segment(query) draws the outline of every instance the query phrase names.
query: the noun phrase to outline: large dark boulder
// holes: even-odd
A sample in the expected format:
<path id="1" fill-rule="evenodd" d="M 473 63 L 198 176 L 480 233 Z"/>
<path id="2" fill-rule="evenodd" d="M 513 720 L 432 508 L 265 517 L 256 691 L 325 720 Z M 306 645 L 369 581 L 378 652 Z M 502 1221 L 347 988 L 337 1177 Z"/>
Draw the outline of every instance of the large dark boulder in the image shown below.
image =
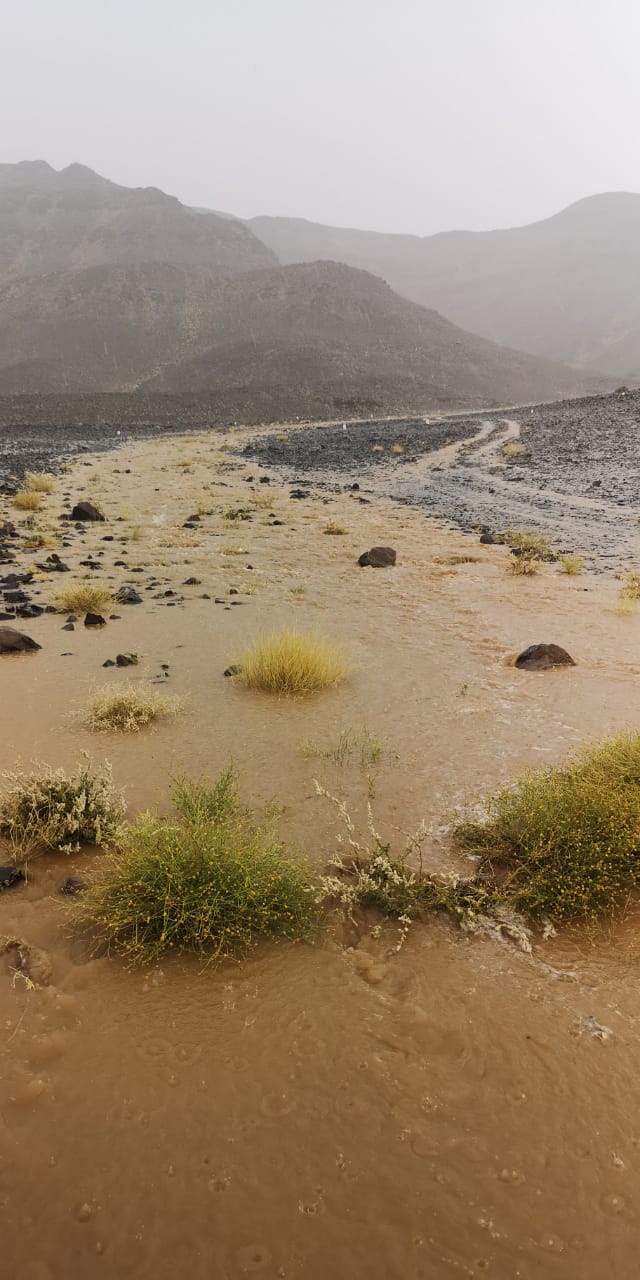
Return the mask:
<path id="1" fill-rule="evenodd" d="M 514 665 L 520 669 L 535 671 L 544 670 L 559 666 L 577 665 L 567 651 L 555 644 L 540 643 L 530 646 L 518 656 Z"/>
<path id="2" fill-rule="evenodd" d="M 81 501 L 74 506 L 70 517 L 71 521 L 88 522 L 104 522 L 105 518 L 103 514 L 92 504 L 86 501 Z"/>
<path id="3" fill-rule="evenodd" d="M 28 636 L 8 626 L 0 626 L 0 653 L 37 651 L 42 647 Z"/>
<path id="4" fill-rule="evenodd" d="M 368 566 L 373 567 L 388 567 L 396 565 L 396 551 L 389 547 L 373 547 L 369 551 L 364 553 L 359 557 L 358 564 L 362 567 Z"/>

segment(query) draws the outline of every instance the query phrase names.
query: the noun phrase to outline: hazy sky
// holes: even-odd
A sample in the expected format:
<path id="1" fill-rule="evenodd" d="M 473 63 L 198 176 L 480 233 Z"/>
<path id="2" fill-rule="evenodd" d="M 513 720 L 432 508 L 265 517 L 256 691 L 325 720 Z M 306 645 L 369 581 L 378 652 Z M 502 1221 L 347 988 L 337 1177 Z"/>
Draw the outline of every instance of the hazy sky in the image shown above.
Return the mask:
<path id="1" fill-rule="evenodd" d="M 156 185 L 188 202 L 249 216 L 259 213 L 299 216 L 336 224 L 421 233 L 464 227 L 477 229 L 518 224 L 546 216 L 582 196 L 605 190 L 640 190 L 640 5 L 637 0 L 21 0 L 4 2 L 0 86 L 0 161 L 45 158 L 57 168 L 77 160 L 126 185 Z"/>

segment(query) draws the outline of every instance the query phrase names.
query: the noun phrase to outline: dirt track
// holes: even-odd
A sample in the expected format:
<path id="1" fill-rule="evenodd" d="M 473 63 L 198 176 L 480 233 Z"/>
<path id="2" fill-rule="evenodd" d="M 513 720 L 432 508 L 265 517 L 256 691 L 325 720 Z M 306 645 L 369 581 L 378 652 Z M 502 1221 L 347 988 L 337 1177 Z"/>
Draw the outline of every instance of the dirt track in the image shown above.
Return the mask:
<path id="1" fill-rule="evenodd" d="M 517 409 L 499 410 L 430 421 L 420 418 L 358 424 L 307 427 L 254 439 L 244 453 L 266 465 L 286 465 L 292 476 L 303 474 L 322 486 L 358 482 L 363 494 L 382 494 L 425 507 L 429 513 L 465 530 L 531 528 L 544 532 L 559 549 L 585 552 L 601 568 L 640 560 L 639 510 L 640 504 L 640 392 Z M 523 450 L 505 457 L 504 445 Z"/>

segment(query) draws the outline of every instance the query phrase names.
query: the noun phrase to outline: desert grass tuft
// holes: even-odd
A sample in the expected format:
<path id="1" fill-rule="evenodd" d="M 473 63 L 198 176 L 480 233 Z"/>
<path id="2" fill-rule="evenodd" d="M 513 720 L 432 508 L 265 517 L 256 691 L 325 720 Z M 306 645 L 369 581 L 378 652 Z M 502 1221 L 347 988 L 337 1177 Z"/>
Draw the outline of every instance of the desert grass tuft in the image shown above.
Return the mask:
<path id="1" fill-rule="evenodd" d="M 91 612 L 98 612 L 112 600 L 112 594 L 109 589 L 99 584 L 88 581 L 75 581 L 60 589 L 53 599 L 54 606 L 58 612 L 81 614 Z"/>
<path id="2" fill-rule="evenodd" d="M 521 457 L 527 453 L 525 446 L 521 443 L 516 441 L 512 441 L 505 444 L 502 450 L 502 454 L 505 459 L 512 459 Z"/>
<path id="3" fill-rule="evenodd" d="M 110 764 L 95 769 L 86 757 L 82 764 L 68 776 L 62 769 L 54 770 L 46 765 L 29 774 L 19 771 L 4 772 L 1 776 L 2 790 L 0 797 L 0 834 L 12 844 L 15 858 L 25 858 L 37 850 L 54 850 L 69 853 L 87 844 L 104 845 L 116 838 L 124 812 L 124 798 L 114 790 Z"/>
<path id="4" fill-rule="evenodd" d="M 39 510 L 42 504 L 42 494 L 29 489 L 25 489 L 17 491 L 13 498 L 13 504 L 18 510 L 27 511 L 34 511 Z"/>
<path id="5" fill-rule="evenodd" d="M 52 473 L 27 471 L 24 478 L 26 490 L 46 494 L 50 494 L 55 490 L 56 478 Z"/>
<path id="6" fill-rule="evenodd" d="M 585 558 L 577 553 L 566 553 L 558 557 L 558 563 L 562 571 L 569 576 L 578 576 L 582 571 L 585 564 Z"/>
<path id="7" fill-rule="evenodd" d="M 92 731 L 108 731 L 135 732 L 154 722 L 175 716 L 182 708 L 183 700 L 175 696 L 166 695 L 145 684 L 125 684 L 102 687 L 94 692 L 85 709 L 83 719 Z"/>
<path id="8" fill-rule="evenodd" d="M 125 833 L 118 853 L 104 858 L 87 891 L 72 905 L 74 918 L 133 963 L 154 961 L 172 951 L 189 951 L 204 959 L 242 956 L 261 939 L 300 941 L 314 936 L 318 914 L 315 891 L 307 870 L 239 800 L 234 773 L 228 769 L 213 785 L 182 779 L 174 787 L 174 816 L 167 818 L 147 811 Z"/>
<path id="9" fill-rule="evenodd" d="M 304 632 L 293 629 L 286 629 L 278 633 L 257 640 L 239 659 L 240 673 L 234 678 L 248 688 L 289 696 L 309 694 L 335 687 L 347 677 L 351 668 L 348 660 L 342 649 L 332 641 L 313 632 Z"/>
<path id="10" fill-rule="evenodd" d="M 329 522 L 324 528 L 322 532 L 326 535 L 335 536 L 341 536 L 346 534 L 347 530 L 342 526 L 333 521 Z"/>

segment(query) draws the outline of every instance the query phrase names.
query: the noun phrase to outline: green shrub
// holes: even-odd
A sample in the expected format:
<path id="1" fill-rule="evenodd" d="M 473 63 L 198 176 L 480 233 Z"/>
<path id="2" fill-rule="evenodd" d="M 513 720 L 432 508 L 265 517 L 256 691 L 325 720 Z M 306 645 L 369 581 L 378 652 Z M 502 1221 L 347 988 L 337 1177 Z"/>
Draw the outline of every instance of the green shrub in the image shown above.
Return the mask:
<path id="1" fill-rule="evenodd" d="M 486 821 L 459 824 L 454 833 L 458 844 L 481 859 L 482 869 L 501 901 L 532 917 L 547 916 L 554 920 L 576 919 L 591 920 L 622 905 L 640 880 L 640 734 L 624 734 L 585 750 L 572 763 L 527 773 L 512 787 L 503 789 L 488 804 Z"/>
<path id="2" fill-rule="evenodd" d="M 183 779 L 174 786 L 175 817 L 167 819 L 147 811 L 125 833 L 118 853 L 108 854 L 85 894 L 74 905 L 74 916 L 97 932 L 98 937 L 135 962 L 154 960 L 172 950 L 191 951 L 204 958 L 242 955 L 261 938 L 299 940 L 312 936 L 317 916 L 314 889 L 304 865 L 289 856 L 284 846 L 239 803 L 234 772 L 228 769 L 212 786 Z"/>
<path id="3" fill-rule="evenodd" d="M 116 837 L 124 811 L 124 800 L 113 790 L 111 765 L 93 768 L 87 758 L 73 773 L 67 776 L 62 769 L 54 770 L 47 765 L 30 774 L 17 771 L 2 773 L 3 792 L 0 798 L 0 834 L 10 841 L 18 855 L 26 856 L 38 848 L 70 853 L 87 844 L 104 845 Z"/>

